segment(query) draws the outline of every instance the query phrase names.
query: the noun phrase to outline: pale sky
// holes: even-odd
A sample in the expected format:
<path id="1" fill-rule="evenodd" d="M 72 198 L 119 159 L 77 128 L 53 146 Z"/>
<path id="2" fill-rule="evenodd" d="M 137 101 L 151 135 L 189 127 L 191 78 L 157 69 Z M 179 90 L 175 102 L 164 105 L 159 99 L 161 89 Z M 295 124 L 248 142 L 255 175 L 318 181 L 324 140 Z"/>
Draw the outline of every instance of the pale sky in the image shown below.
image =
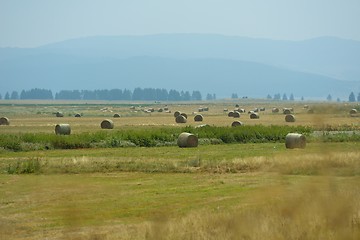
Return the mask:
<path id="1" fill-rule="evenodd" d="M 324 36 L 332 36 L 349 39 L 360 40 L 360 0 L 0 0 L 0 47 L 34 47 L 54 42 L 81 37 L 105 35 L 142 35 L 166 33 L 211 33 L 227 35 L 260 38 L 288 40 L 301 40 Z"/>

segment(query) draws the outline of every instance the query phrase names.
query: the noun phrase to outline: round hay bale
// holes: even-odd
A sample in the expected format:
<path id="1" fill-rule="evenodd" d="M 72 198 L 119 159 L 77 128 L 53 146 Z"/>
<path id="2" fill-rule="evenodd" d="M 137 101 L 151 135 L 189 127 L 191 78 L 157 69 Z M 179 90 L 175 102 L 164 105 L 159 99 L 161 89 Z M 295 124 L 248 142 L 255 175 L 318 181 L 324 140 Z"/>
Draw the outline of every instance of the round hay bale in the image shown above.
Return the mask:
<path id="1" fill-rule="evenodd" d="M 60 112 L 57 112 L 56 115 L 56 117 L 64 117 L 64 114 Z"/>
<path id="2" fill-rule="evenodd" d="M 265 111 L 267 109 L 264 107 L 259 108 L 260 111 Z"/>
<path id="3" fill-rule="evenodd" d="M 187 119 L 187 117 L 188 117 L 186 113 L 180 113 L 182 114 L 179 114 L 183 116 Z"/>
<path id="4" fill-rule="evenodd" d="M 75 117 L 81 117 L 81 114 L 77 113 L 76 115 L 75 113 Z"/>
<path id="5" fill-rule="evenodd" d="M 202 108 L 198 108 L 198 112 L 203 112 L 205 110 Z"/>
<path id="6" fill-rule="evenodd" d="M 241 108 L 239 110 L 240 113 L 245 113 L 247 111 L 245 109 Z"/>
<path id="7" fill-rule="evenodd" d="M 112 116 L 115 118 L 120 118 L 121 117 L 120 114 L 116 113 Z"/>
<path id="8" fill-rule="evenodd" d="M 228 112 L 228 110 L 229 109 L 225 108 L 224 107 L 223 112 Z"/>
<path id="9" fill-rule="evenodd" d="M 191 147 L 197 147 L 198 145 L 198 140 L 197 136 L 194 135 L 190 133 L 184 132 L 180 134 L 177 141 L 177 145 L 182 148 Z"/>
<path id="10" fill-rule="evenodd" d="M 169 109 L 166 105 L 164 108 L 164 111 L 168 111 Z"/>
<path id="11" fill-rule="evenodd" d="M 195 128 L 201 128 L 209 126 L 208 124 L 203 124 L 195 126 Z"/>
<path id="12" fill-rule="evenodd" d="M 240 107 L 239 104 L 236 104 L 235 107 L 238 108 Z"/>
<path id="13" fill-rule="evenodd" d="M 204 106 L 203 111 L 209 111 L 209 107 L 205 107 Z"/>
<path id="14" fill-rule="evenodd" d="M 197 114 L 194 118 L 194 121 L 197 122 L 203 121 L 203 116 L 201 114 Z"/>
<path id="15" fill-rule="evenodd" d="M 294 115 L 290 114 L 287 114 L 285 117 L 285 121 L 288 122 L 295 122 L 295 120 L 296 120 Z"/>
<path id="16" fill-rule="evenodd" d="M 283 114 L 291 114 L 291 110 L 286 108 L 284 109 L 283 110 Z"/>
<path id="17" fill-rule="evenodd" d="M 305 148 L 306 144 L 306 137 L 304 135 L 296 133 L 289 133 L 288 135 L 287 133 L 285 140 L 285 144 L 286 148 L 291 148 L 289 149 L 298 148 Z"/>
<path id="18" fill-rule="evenodd" d="M 234 121 L 231 126 L 234 127 L 242 126 L 244 124 L 240 121 Z"/>
<path id="19" fill-rule="evenodd" d="M 108 119 L 106 119 L 102 121 L 101 124 L 101 128 L 104 129 L 112 129 L 114 128 L 114 124 L 112 120 Z"/>
<path id="20" fill-rule="evenodd" d="M 0 125 L 10 125 L 10 120 L 6 117 L 1 117 L 0 120 Z"/>
<path id="21" fill-rule="evenodd" d="M 351 109 L 349 113 L 352 114 L 356 114 L 357 113 L 357 109 Z"/>
<path id="22" fill-rule="evenodd" d="M 228 111 L 228 117 L 233 117 L 234 115 L 234 111 L 230 111 L 229 113 Z"/>
<path id="23" fill-rule="evenodd" d="M 160 112 L 160 113 L 164 111 L 161 107 L 160 109 L 159 107 L 158 112 Z"/>
<path id="24" fill-rule="evenodd" d="M 308 105 L 303 105 L 305 106 L 302 108 L 307 109 L 310 107 Z"/>
<path id="25" fill-rule="evenodd" d="M 259 115 L 256 113 L 254 112 L 250 114 L 250 119 L 259 119 Z"/>
<path id="26" fill-rule="evenodd" d="M 175 118 L 179 116 L 181 113 L 180 111 L 176 111 L 175 110 L 174 115 Z"/>
<path id="27" fill-rule="evenodd" d="M 236 111 L 234 111 L 233 116 L 235 118 L 240 118 L 240 112 Z"/>
<path id="28" fill-rule="evenodd" d="M 71 128 L 69 124 L 57 124 L 55 127 L 55 131 L 56 135 L 70 135 L 71 131 Z"/>
<path id="29" fill-rule="evenodd" d="M 187 119 L 182 115 L 180 115 L 175 118 L 176 123 L 186 123 L 187 121 Z"/>
<path id="30" fill-rule="evenodd" d="M 273 107 L 272 109 L 272 113 L 279 113 L 279 108 Z"/>

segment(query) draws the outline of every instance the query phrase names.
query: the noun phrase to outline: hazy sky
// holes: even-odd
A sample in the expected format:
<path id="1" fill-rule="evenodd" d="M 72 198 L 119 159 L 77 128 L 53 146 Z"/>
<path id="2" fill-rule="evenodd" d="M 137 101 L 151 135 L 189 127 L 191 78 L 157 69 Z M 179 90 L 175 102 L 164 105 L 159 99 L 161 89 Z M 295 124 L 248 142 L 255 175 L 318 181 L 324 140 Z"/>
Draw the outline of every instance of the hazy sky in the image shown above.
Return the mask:
<path id="1" fill-rule="evenodd" d="M 32 47 L 72 38 L 99 35 L 142 35 L 162 33 L 212 33 L 262 38 L 292 40 L 299 40 L 323 36 L 333 36 L 351 39 L 360 40 L 360 0 L 0 0 L 0 47 Z"/>

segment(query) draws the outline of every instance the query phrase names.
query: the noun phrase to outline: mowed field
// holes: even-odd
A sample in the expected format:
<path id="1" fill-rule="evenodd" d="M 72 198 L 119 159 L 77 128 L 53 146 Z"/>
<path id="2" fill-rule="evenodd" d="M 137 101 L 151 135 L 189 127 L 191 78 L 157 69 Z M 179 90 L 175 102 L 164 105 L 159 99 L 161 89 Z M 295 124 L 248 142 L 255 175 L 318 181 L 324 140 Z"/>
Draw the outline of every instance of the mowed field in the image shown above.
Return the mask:
<path id="1" fill-rule="evenodd" d="M 57 149 L 30 151 L 11 151 L 0 147 L 0 239 L 360 239 L 360 146 L 358 141 L 341 141 L 325 142 L 319 139 L 308 142 L 304 149 L 285 149 L 285 142 L 201 144 L 196 148 L 180 148 L 176 146 Z M 180 128 L 204 124 L 231 128 L 231 123 L 237 119 L 246 125 L 310 126 L 316 131 L 327 130 L 346 131 L 358 134 L 360 119 L 357 115 L 350 116 L 349 110 L 359 106 L 346 103 L 276 102 L 241 100 L 237 101 L 180 103 L 80 102 L 0 101 L 0 117 L 7 116 L 10 120 L 10 126 L 0 126 L 0 136 L 43 133 L 54 134 L 55 124 L 70 123 L 72 135 L 90 132 L 107 132 L 133 129 Z M 238 119 L 228 117 L 224 109 L 235 110 L 235 103 L 247 111 L 263 107 L 259 119 L 250 119 L 246 112 Z M 286 123 L 281 108 L 293 108 L 296 122 Z M 173 115 L 176 110 L 188 114 L 188 121 L 184 124 L 176 124 Z M 204 118 L 203 122 L 196 122 L 192 119 L 201 107 L 209 107 L 209 111 L 201 112 Z M 100 129 L 100 122 L 105 119 L 111 119 L 114 123 L 114 129 Z M 168 107 L 171 113 L 157 112 L 158 108 Z M 272 107 L 279 107 L 280 113 L 272 113 Z M 64 117 L 55 117 L 55 112 L 62 112 Z M 121 118 L 113 118 L 114 113 L 119 113 Z M 83 117 L 75 118 L 75 113 L 80 113 Z M 16 168 L 25 170 L 21 172 L 12 171 Z M 144 112 L 153 107 L 155 112 Z"/>
<path id="2" fill-rule="evenodd" d="M 114 121 L 115 129 L 129 128 L 144 126 L 148 127 L 165 126 L 176 126 L 181 127 L 185 124 L 177 124 L 173 116 L 174 111 L 179 111 L 188 115 L 188 120 L 186 125 L 195 126 L 202 124 L 207 124 L 213 126 L 231 126 L 231 123 L 236 120 L 240 121 L 247 125 L 281 125 L 324 126 L 340 126 L 344 125 L 359 126 L 359 118 L 350 116 L 349 111 L 357 106 L 356 104 L 340 103 L 307 103 L 286 101 L 285 103 L 281 102 L 274 102 L 243 100 L 238 101 L 220 102 L 178 103 L 174 104 L 154 103 L 147 102 L 143 103 L 99 102 L 94 101 L 89 103 L 75 102 L 56 102 L 28 101 L 26 105 L 19 101 L 1 101 L 0 108 L 1 117 L 5 116 L 11 118 L 11 125 L 1 129 L 2 133 L 33 132 L 53 132 L 55 124 L 64 123 L 71 124 L 71 128 L 74 133 L 94 131 L 100 130 L 100 123 L 105 119 L 110 119 Z M 285 115 L 281 113 L 283 108 L 294 108 L 292 114 L 297 118 L 295 123 L 285 123 Z M 228 112 L 236 109 L 235 104 L 239 104 L 239 108 L 245 109 L 247 113 L 242 113 L 240 118 L 227 117 Z M 265 111 L 258 111 L 260 119 L 250 119 L 248 112 L 256 108 L 265 108 Z M 205 119 L 201 122 L 195 122 L 193 117 L 197 114 L 201 114 Z M 64 113 L 64 117 L 60 118 L 55 117 L 56 112 Z M 273 106 L 279 108 L 280 113 L 272 113 Z M 169 112 L 158 112 L 158 109 L 163 109 L 168 106 Z M 199 112 L 199 108 L 203 108 L 208 107 L 209 111 Z M 112 118 L 115 113 L 121 114 L 121 118 Z M 83 116 L 79 118 L 73 117 L 77 113 Z M 152 108 L 154 112 L 148 113 L 145 111 Z M 313 109 L 313 114 L 307 113 Z M 308 108 L 303 107 L 308 104 Z"/>

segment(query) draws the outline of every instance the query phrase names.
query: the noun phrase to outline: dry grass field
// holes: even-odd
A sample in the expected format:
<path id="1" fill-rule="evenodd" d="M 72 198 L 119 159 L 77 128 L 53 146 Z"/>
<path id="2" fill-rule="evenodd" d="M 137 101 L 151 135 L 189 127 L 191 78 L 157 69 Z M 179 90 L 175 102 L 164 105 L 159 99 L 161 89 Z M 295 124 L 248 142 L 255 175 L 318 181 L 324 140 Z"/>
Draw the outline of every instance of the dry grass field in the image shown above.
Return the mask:
<path id="1" fill-rule="evenodd" d="M 308 143 L 305 149 L 286 149 L 283 142 L 204 145 L 194 148 L 179 148 L 175 146 L 78 149 L 57 149 L 34 151 L 15 151 L 0 150 L 0 239 L 250 239 L 360 239 L 360 153 L 359 142 L 325 142 L 317 141 Z M 54 133 L 54 126 L 59 123 L 69 123 L 73 134 L 86 132 L 109 131 L 100 129 L 100 123 L 104 118 L 113 119 L 116 130 L 137 128 L 176 127 L 203 125 L 230 126 L 233 120 L 239 120 L 248 125 L 292 125 L 309 126 L 319 129 L 350 130 L 357 132 L 360 128 L 360 117 L 349 115 L 349 110 L 358 106 L 345 103 L 322 103 L 276 102 L 241 100 L 232 102 L 171 103 L 167 104 L 172 113 L 159 112 L 146 113 L 141 110 L 163 108 L 166 104 L 107 102 L 14 102 L 0 101 L 0 117 L 5 116 L 10 119 L 10 126 L 0 126 L 0 135 L 28 133 Z M 248 111 L 258 107 L 265 107 L 265 111 L 259 112 L 260 119 L 250 119 L 246 112 L 239 119 L 229 118 L 223 109 L 234 110 L 236 102 Z M 282 113 L 275 114 L 271 112 L 272 107 L 293 107 L 296 118 L 295 123 L 286 123 Z M 188 114 L 188 121 L 185 125 L 175 123 L 173 114 L 177 110 Z M 209 107 L 209 111 L 201 112 L 204 117 L 204 122 L 193 122 L 193 116 L 200 106 Z M 30 169 L 35 171 L 18 173 L 9 171 L 14 168 Z M 64 117 L 59 118 L 54 115 L 58 111 L 64 113 Z M 309 114 L 305 104 L 315 111 Z M 113 118 L 113 113 L 119 113 L 121 118 Z M 81 113 L 83 117 L 75 118 L 75 113 Z"/>
<path id="2" fill-rule="evenodd" d="M 189 103 L 164 104 L 144 103 L 94 102 L 87 104 L 75 102 L 33 102 L 29 101 L 26 105 L 22 101 L 9 102 L 0 100 L 0 109 L 1 116 L 9 117 L 11 122 L 10 126 L 1 128 L 2 133 L 35 132 L 53 132 L 55 124 L 66 123 L 70 124 L 73 133 L 86 132 L 99 130 L 101 121 L 105 119 L 112 119 L 116 129 L 148 126 L 152 127 L 161 126 L 182 126 L 185 124 L 179 124 L 175 122 L 173 115 L 175 111 L 185 112 L 188 116 L 188 120 L 186 125 L 195 126 L 202 124 L 207 124 L 213 126 L 230 126 L 233 121 L 238 120 L 247 125 L 295 125 L 325 127 L 351 126 L 353 128 L 360 128 L 359 120 L 360 114 L 351 117 L 349 112 L 352 108 L 359 107 L 355 104 L 351 105 L 347 103 L 321 103 L 277 102 L 273 102 L 244 100 L 237 102 L 229 102 Z M 227 117 L 228 112 L 224 112 L 224 109 L 231 111 L 235 109 L 236 103 L 247 112 L 241 114 L 240 118 Z M 292 108 L 296 121 L 292 123 L 285 122 L 285 115 L 281 113 L 283 108 Z M 260 119 L 250 119 L 248 112 L 256 108 L 261 108 L 264 107 L 265 111 L 259 111 Z M 203 122 L 195 122 L 194 117 L 197 112 L 204 116 Z M 172 113 L 161 112 L 157 112 L 157 110 L 167 106 Z M 198 112 L 199 108 L 207 106 L 210 111 Z M 276 107 L 280 109 L 280 113 L 272 113 L 272 107 Z M 65 116 L 60 118 L 55 116 L 55 112 L 62 112 Z M 115 113 L 121 114 L 121 118 L 112 118 Z M 144 111 L 152 108 L 156 111 L 148 113 Z M 83 116 L 79 118 L 74 117 L 77 112 Z M 314 113 L 308 113 L 309 109 L 314 111 Z M 136 109 L 130 109 L 132 105 Z M 308 104 L 308 108 L 303 107 Z"/>

